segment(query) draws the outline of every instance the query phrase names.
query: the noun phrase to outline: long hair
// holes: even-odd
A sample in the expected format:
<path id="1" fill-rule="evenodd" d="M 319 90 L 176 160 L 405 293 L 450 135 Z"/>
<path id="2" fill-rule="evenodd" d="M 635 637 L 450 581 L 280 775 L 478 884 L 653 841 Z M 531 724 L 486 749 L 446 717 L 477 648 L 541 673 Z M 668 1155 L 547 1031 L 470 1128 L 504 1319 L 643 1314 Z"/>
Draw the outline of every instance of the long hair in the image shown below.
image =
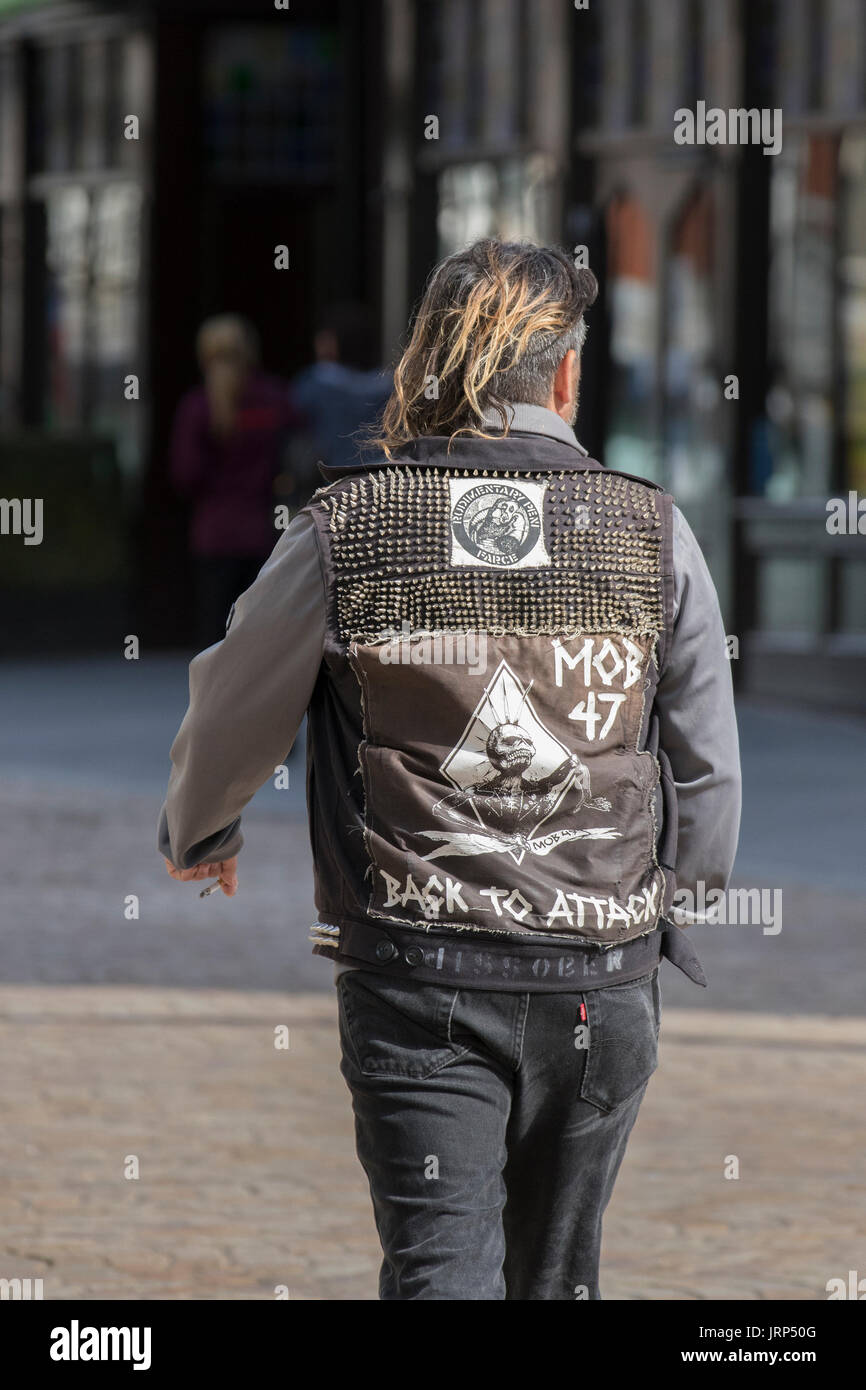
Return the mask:
<path id="1" fill-rule="evenodd" d="M 491 406 L 499 411 L 503 432 L 508 433 L 507 404 L 520 401 L 544 405 L 548 401 L 556 368 L 570 347 L 579 354 L 587 331 L 582 314 L 595 300 L 599 286 L 591 270 L 577 267 L 561 249 L 486 238 L 442 261 L 431 274 L 416 314 L 409 341 L 394 373 L 393 391 L 383 413 L 380 431 L 368 440 L 390 458 L 408 441 L 423 433 L 455 436 L 463 432 L 490 438 L 481 427 L 482 412 Z"/>

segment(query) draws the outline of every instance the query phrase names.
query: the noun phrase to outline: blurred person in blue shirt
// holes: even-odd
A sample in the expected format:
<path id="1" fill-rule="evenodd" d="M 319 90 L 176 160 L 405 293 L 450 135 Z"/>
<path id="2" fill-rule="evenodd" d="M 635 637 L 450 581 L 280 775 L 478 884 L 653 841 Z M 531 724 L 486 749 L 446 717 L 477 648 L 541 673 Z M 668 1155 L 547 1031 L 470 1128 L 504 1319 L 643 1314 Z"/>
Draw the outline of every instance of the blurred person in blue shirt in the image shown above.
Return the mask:
<path id="1" fill-rule="evenodd" d="M 321 315 L 314 337 L 315 362 L 300 372 L 291 382 L 292 403 L 305 415 L 307 426 L 307 448 L 314 457 L 309 472 L 309 496 L 322 483 L 314 464 L 319 461 L 329 465 L 345 465 L 359 462 L 367 428 L 383 410 L 391 391 L 393 375 L 379 366 L 371 315 L 364 304 L 348 301 L 330 306 Z M 298 502 L 304 506 L 308 496 Z"/>

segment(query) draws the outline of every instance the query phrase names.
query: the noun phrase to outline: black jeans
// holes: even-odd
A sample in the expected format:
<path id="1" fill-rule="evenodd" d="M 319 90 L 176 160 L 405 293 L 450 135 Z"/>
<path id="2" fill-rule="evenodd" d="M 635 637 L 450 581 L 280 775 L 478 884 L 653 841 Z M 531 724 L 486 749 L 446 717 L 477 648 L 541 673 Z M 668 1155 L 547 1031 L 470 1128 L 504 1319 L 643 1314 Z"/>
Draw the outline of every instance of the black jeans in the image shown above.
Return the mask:
<path id="1" fill-rule="evenodd" d="M 368 1178 L 383 1253 L 378 1294 L 385 1300 L 599 1300 L 598 1271 L 602 1220 L 647 1083 L 657 1064 L 660 1000 L 657 969 L 633 983 L 579 993 L 513 993 L 445 988 L 353 969 L 338 978 L 343 1073 L 353 1097 L 358 1155 Z"/>

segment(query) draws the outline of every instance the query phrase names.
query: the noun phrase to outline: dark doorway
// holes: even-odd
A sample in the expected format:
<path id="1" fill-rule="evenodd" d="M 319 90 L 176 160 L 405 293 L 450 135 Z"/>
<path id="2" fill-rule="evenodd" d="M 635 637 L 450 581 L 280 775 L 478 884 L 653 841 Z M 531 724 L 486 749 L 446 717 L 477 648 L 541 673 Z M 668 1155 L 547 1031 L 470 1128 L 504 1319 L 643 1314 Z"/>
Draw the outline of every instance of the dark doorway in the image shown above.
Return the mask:
<path id="1" fill-rule="evenodd" d="M 314 282 L 308 271 L 315 254 L 310 201 L 266 191 L 232 188 L 209 190 L 204 203 L 203 237 L 202 298 L 204 315 L 235 311 L 251 320 L 260 334 L 263 367 L 269 372 L 289 376 L 309 360 L 314 310 L 313 298 Z M 275 269 L 275 247 L 287 246 L 289 254 L 289 269 Z"/>

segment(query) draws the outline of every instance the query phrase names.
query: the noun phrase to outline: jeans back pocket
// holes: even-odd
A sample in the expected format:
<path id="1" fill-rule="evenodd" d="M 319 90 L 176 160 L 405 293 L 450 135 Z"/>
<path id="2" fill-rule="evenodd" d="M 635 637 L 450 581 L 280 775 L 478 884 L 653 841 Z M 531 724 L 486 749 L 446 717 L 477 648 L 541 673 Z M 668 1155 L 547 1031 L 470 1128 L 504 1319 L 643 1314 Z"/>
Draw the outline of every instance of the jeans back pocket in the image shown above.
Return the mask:
<path id="1" fill-rule="evenodd" d="M 657 969 L 641 980 L 587 992 L 583 997 L 589 1031 L 587 1055 L 580 1090 L 581 1097 L 607 1114 L 630 1098 L 646 1084 L 658 1065 L 658 1042 L 660 1019 L 660 997 Z"/>
<path id="2" fill-rule="evenodd" d="M 425 1079 L 431 1077 L 468 1050 L 467 1046 L 452 1042 L 451 1019 L 458 990 L 353 969 L 339 976 L 337 983 L 344 1046 L 360 1072 L 368 1077 Z"/>

